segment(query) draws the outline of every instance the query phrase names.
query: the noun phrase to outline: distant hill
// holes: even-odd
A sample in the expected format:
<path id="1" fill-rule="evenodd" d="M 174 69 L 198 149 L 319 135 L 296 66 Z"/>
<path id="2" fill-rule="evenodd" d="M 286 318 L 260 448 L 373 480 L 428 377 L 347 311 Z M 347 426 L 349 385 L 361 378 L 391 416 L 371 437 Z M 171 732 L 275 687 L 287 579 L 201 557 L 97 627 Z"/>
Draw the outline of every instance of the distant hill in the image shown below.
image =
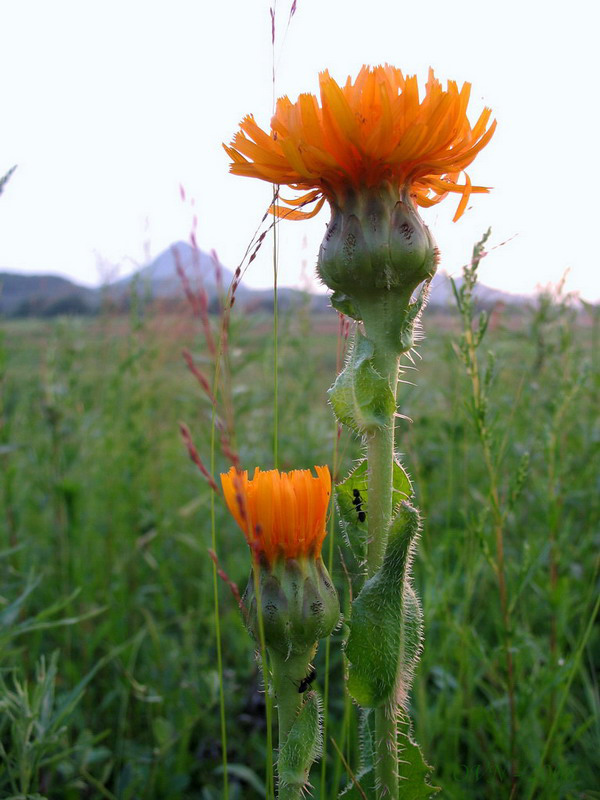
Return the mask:
<path id="1" fill-rule="evenodd" d="M 193 287 L 202 283 L 206 289 L 210 300 L 214 300 L 216 293 L 216 267 L 214 258 L 203 251 L 194 249 L 189 243 L 179 241 L 159 255 L 155 260 L 132 275 L 111 284 L 110 291 L 118 294 L 129 289 L 134 281 L 142 292 L 148 291 L 152 297 L 169 298 L 182 296 L 182 282 L 177 270 L 177 263 L 182 266 Z M 272 290 L 251 290 L 242 283 L 237 290 L 237 300 L 243 308 L 268 310 L 273 307 Z M 492 306 L 499 302 L 509 305 L 520 305 L 528 301 L 527 297 L 508 293 L 478 284 L 474 293 L 481 306 Z M 445 272 L 438 272 L 432 282 L 429 302 L 434 306 L 443 307 L 455 304 L 450 278 Z M 284 288 L 279 290 L 279 302 L 284 310 L 306 301 L 306 294 L 296 289 Z M 329 306 L 327 295 L 311 295 L 311 307 L 316 311 L 325 311 Z M 222 284 L 226 291 L 233 278 L 233 272 L 221 266 Z M 462 279 L 457 277 L 456 282 L 459 287 Z"/>
<path id="2" fill-rule="evenodd" d="M 89 289 L 64 278 L 50 275 L 28 275 L 6 272 L 0 272 L 0 314 L 7 316 L 47 316 L 70 313 L 93 313 L 99 308 L 103 299 L 113 303 L 118 308 L 127 308 L 133 289 L 142 300 L 158 299 L 168 302 L 177 303 L 184 299 L 183 283 L 177 269 L 180 264 L 192 289 L 206 288 L 210 307 L 216 307 L 218 290 L 217 279 L 218 273 L 225 293 L 233 278 L 233 271 L 217 264 L 214 257 L 184 242 L 177 242 L 163 252 L 149 264 L 132 274 L 99 289 Z M 281 288 L 278 293 L 279 306 L 283 311 L 307 304 L 315 313 L 325 313 L 330 307 L 328 296 L 323 294 L 308 294 L 297 289 Z M 250 311 L 271 311 L 273 307 L 273 290 L 255 290 L 245 286 L 242 281 L 236 291 L 237 306 Z M 491 307 L 499 303 L 519 306 L 530 302 L 532 298 L 507 293 L 479 284 L 474 292 L 481 307 Z M 433 306 L 441 308 L 453 306 L 454 302 L 450 278 L 446 273 L 440 272 L 433 278 L 429 302 Z"/>
<path id="3" fill-rule="evenodd" d="M 234 273 L 216 261 L 214 257 L 199 249 L 194 248 L 186 242 L 179 241 L 163 252 L 149 264 L 132 274 L 109 285 L 106 289 L 108 296 L 117 301 L 128 295 L 134 285 L 142 296 L 166 300 L 183 298 L 184 290 L 178 266 L 182 268 L 193 290 L 203 286 L 207 292 L 209 303 L 214 306 L 218 292 L 217 272 L 224 292 L 227 291 L 233 279 Z M 273 309 L 273 294 L 271 289 L 261 290 L 251 289 L 241 282 L 236 291 L 236 301 L 239 307 L 252 311 L 262 310 L 268 311 Z M 307 302 L 307 294 L 299 290 L 288 288 L 281 288 L 278 293 L 278 304 L 283 311 Z M 327 298 L 321 295 L 310 295 L 308 301 L 314 311 L 326 310 L 329 304 Z"/>
<path id="4" fill-rule="evenodd" d="M 0 271 L 0 314 L 8 316 L 50 316 L 69 313 L 81 314 L 95 311 L 99 304 L 98 291 L 80 286 L 67 279 L 51 275 L 30 275 Z"/>
<path id="5" fill-rule="evenodd" d="M 177 269 L 179 264 L 193 287 L 203 284 L 211 298 L 217 290 L 217 270 L 220 271 L 222 285 L 227 289 L 233 278 L 233 272 L 215 261 L 214 257 L 201 250 L 194 248 L 187 242 L 179 241 L 164 251 L 150 263 L 132 274 L 113 283 L 108 288 L 110 293 L 115 296 L 128 292 L 134 283 L 141 292 L 148 291 L 154 298 L 175 297 L 183 294 L 182 281 Z"/>
<path id="6" fill-rule="evenodd" d="M 514 294 L 491 288 L 484 284 L 478 283 L 475 288 L 474 295 L 479 306 L 488 308 L 500 303 L 512 306 L 521 306 L 531 302 L 532 298 L 525 295 Z M 438 271 L 431 282 L 429 304 L 438 307 L 454 306 L 455 302 L 450 275 L 443 271 Z M 454 277 L 457 287 L 461 287 L 462 277 Z"/>

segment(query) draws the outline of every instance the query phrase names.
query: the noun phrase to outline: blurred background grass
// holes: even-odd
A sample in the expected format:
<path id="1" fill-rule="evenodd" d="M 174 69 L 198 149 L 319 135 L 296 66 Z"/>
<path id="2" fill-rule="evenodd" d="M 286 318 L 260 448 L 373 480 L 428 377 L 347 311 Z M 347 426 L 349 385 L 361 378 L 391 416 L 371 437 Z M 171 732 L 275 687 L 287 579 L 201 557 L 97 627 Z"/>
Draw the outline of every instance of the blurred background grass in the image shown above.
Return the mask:
<path id="1" fill-rule="evenodd" d="M 0 528 L 2 532 L 0 616 L 1 671 L 0 798 L 220 798 L 222 786 L 217 663 L 213 616 L 209 489 L 182 447 L 177 422 L 186 421 L 206 462 L 210 452 L 210 405 L 179 356 L 185 346 L 208 375 L 212 369 L 201 330 L 185 308 L 177 315 L 134 305 L 129 317 L 106 313 L 92 319 L 26 320 L 0 322 Z M 600 727 L 597 674 L 598 631 L 591 626 L 598 589 L 598 313 L 592 307 L 577 313 L 565 299 L 544 294 L 527 310 L 496 309 L 479 352 L 485 380 L 490 441 L 505 517 L 505 555 L 517 721 L 518 793 L 513 797 L 598 798 Z M 458 354 L 461 326 L 458 312 L 425 311 L 419 370 L 406 372 L 399 394 L 400 411 L 414 421 L 398 420 L 397 445 L 414 483 L 425 524 L 415 568 L 416 584 L 424 603 L 426 640 L 411 702 L 415 733 L 435 771 L 434 781 L 448 798 L 509 798 L 510 748 L 503 629 L 494 564 L 495 546 L 488 474 L 469 403 L 472 385 Z M 312 316 L 307 308 L 279 319 L 279 467 L 285 469 L 332 463 L 336 428 L 324 394 L 335 378 L 338 329 L 336 317 Z M 264 797 L 265 728 L 263 695 L 252 646 L 229 588 L 219 584 L 231 798 Z M 237 451 L 245 468 L 273 466 L 273 344 L 271 316 L 233 314 L 229 345 Z M 356 713 L 344 702 L 339 632 L 332 642 L 328 732 L 356 764 Z M 217 502 L 217 536 L 220 565 L 243 590 L 250 564 L 243 536 Z M 345 771 L 329 743 L 324 795 L 315 768 L 315 797 L 330 797 Z M 342 476 L 360 452 L 360 443 L 343 432 L 339 448 Z M 346 584 L 339 560 L 341 537 L 335 525 L 335 578 L 342 595 Z M 317 662 L 317 684 L 323 687 L 323 646 Z M 217 452 L 217 470 L 229 467 Z M 340 729 L 345 708 L 348 734 Z"/>

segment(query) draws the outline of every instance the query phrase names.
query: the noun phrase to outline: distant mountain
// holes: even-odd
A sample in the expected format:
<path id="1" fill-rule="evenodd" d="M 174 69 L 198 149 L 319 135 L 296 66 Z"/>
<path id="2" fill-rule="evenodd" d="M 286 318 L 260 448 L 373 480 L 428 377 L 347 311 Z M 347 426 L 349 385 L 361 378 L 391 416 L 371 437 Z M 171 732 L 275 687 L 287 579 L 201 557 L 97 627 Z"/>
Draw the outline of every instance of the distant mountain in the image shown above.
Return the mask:
<path id="1" fill-rule="evenodd" d="M 111 295 L 118 296 L 128 292 L 134 283 L 140 293 L 148 292 L 152 297 L 159 298 L 183 296 L 183 286 L 181 277 L 178 272 L 178 266 L 182 269 L 193 288 L 203 285 L 211 298 L 215 295 L 217 287 L 217 273 L 220 272 L 222 284 L 226 290 L 233 278 L 233 273 L 222 265 L 212 256 L 188 243 L 179 241 L 164 251 L 150 263 L 134 273 L 111 284 L 108 288 Z"/>
<path id="2" fill-rule="evenodd" d="M 484 284 L 478 283 L 475 288 L 474 295 L 479 306 L 488 308 L 500 303 L 513 306 L 521 306 L 531 302 L 532 298 L 525 295 L 514 294 L 491 288 Z M 430 288 L 429 304 L 438 307 L 454 306 L 455 302 L 450 275 L 443 271 L 438 271 L 432 280 Z M 453 279 L 458 289 L 462 284 L 462 278 L 458 277 Z"/>
<path id="3" fill-rule="evenodd" d="M 185 242 L 179 241 L 163 252 L 149 264 L 132 274 L 109 285 L 105 290 L 112 299 L 119 301 L 127 296 L 134 285 L 141 295 L 165 300 L 183 298 L 184 292 L 183 283 L 177 267 L 181 267 L 192 289 L 205 288 L 210 304 L 216 304 L 218 289 L 217 272 L 224 292 L 226 294 L 235 274 L 216 261 L 215 257 Z M 236 290 L 236 302 L 239 307 L 252 311 L 269 311 L 273 309 L 273 293 L 271 289 L 261 290 L 250 289 L 241 282 Z M 281 288 L 278 292 L 278 304 L 281 311 L 297 307 L 308 301 L 314 311 L 325 311 L 329 303 L 325 295 L 308 295 L 304 292 L 290 288 Z"/>
<path id="4" fill-rule="evenodd" d="M 90 313 L 97 309 L 99 302 L 98 291 L 77 285 L 68 279 L 51 275 L 30 275 L 7 272 L 0 272 L 0 314 L 8 316 L 51 316 L 70 313 Z"/>
<path id="5" fill-rule="evenodd" d="M 217 299 L 217 274 L 220 273 L 223 290 L 227 291 L 233 278 L 233 272 L 217 263 L 212 256 L 184 242 L 177 242 L 135 273 L 96 290 L 82 287 L 64 278 L 50 275 L 26 275 L 6 272 L 0 273 L 0 314 L 7 316 L 49 316 L 65 313 L 88 313 L 96 311 L 104 300 L 110 301 L 118 308 L 127 308 L 133 288 L 143 300 L 159 299 L 171 303 L 181 302 L 185 296 L 182 279 L 177 270 L 180 265 L 192 289 L 197 290 L 201 285 L 206 289 L 210 307 L 215 307 Z M 281 288 L 278 293 L 278 303 L 282 311 L 308 305 L 316 313 L 325 313 L 330 307 L 328 295 L 312 294 L 289 288 Z M 252 290 L 241 282 L 236 291 L 237 306 L 250 311 L 271 311 L 273 307 L 273 290 Z M 506 293 L 478 283 L 475 293 L 479 306 L 491 307 L 499 303 L 510 305 L 523 305 L 532 301 L 529 297 Z M 432 306 L 443 308 L 455 306 L 450 277 L 446 273 L 440 272 L 433 278 L 429 302 Z M 460 286 L 461 278 L 455 282 Z"/>
<path id="6" fill-rule="evenodd" d="M 7 173 L 0 177 L 0 195 L 1 195 L 5 187 L 12 175 L 16 169 L 16 165 L 10 169 Z"/>

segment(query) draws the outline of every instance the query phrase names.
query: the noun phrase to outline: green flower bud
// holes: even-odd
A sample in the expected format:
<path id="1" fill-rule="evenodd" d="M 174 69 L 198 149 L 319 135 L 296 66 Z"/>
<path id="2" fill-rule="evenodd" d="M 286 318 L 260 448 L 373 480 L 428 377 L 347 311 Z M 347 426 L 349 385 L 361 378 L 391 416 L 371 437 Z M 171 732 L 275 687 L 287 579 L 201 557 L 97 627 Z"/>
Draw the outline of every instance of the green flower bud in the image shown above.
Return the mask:
<path id="1" fill-rule="evenodd" d="M 270 564 L 263 562 L 258 568 L 258 575 L 251 574 L 243 599 L 247 613 L 246 622 L 254 637 L 259 641 L 259 611 L 256 588 L 256 576 L 266 645 L 286 657 L 306 652 L 315 647 L 319 639 L 329 635 L 338 623 L 340 615 L 339 601 L 334 586 L 321 558 L 300 557 L 279 559 Z"/>
<path id="2" fill-rule="evenodd" d="M 407 191 L 402 193 L 388 182 L 359 192 L 350 188 L 339 201 L 332 203 L 332 216 L 319 252 L 318 271 L 324 283 L 336 293 L 358 301 L 365 292 L 397 292 L 409 296 L 419 284 L 432 278 L 437 268 L 437 251 L 431 234 L 419 216 Z"/>

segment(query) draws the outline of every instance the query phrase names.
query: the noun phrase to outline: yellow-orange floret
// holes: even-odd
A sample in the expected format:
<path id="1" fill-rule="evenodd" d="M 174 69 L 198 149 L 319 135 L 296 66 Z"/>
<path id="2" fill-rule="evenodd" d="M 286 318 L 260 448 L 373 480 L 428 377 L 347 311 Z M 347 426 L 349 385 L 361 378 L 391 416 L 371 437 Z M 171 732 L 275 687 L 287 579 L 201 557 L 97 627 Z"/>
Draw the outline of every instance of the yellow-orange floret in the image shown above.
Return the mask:
<path id="1" fill-rule="evenodd" d="M 221 474 L 221 481 L 227 506 L 243 532 L 256 558 L 262 555 L 271 563 L 278 558 L 319 557 L 326 532 L 326 520 L 331 490 L 331 479 L 328 467 L 315 466 L 316 477 L 308 470 L 295 470 L 286 473 L 276 470 L 262 471 L 257 467 L 252 478 L 248 478 L 247 471 L 238 472 L 233 466 L 228 473 Z"/>
<path id="2" fill-rule="evenodd" d="M 465 170 L 493 135 L 497 122 L 490 123 L 491 111 L 486 107 L 472 127 L 467 116 L 471 84 L 465 82 L 460 90 L 456 82 L 448 81 L 445 91 L 430 69 L 424 97 L 420 98 L 416 76 L 405 77 L 399 69 L 386 65 L 373 68 L 364 65 L 354 83 L 349 77 L 342 87 L 325 71 L 320 74 L 320 103 L 314 95 L 302 94 L 294 104 L 285 96 L 278 99 L 269 134 L 262 130 L 251 115 L 244 118 L 230 145 L 224 146 L 232 161 L 231 170 L 234 174 L 259 178 L 274 184 L 285 185 L 304 193 L 300 197 L 282 201 L 289 207 L 277 206 L 271 210 L 286 219 L 300 219 L 315 216 L 326 199 L 333 203 L 350 189 L 359 190 L 388 182 L 408 191 L 420 207 L 433 206 L 450 193 L 462 194 L 454 219 L 461 217 L 471 193 L 488 192 L 487 187 L 473 186 Z M 298 209 L 313 202 L 317 204 L 308 212 Z M 465 183 L 457 183 L 464 172 Z"/>

